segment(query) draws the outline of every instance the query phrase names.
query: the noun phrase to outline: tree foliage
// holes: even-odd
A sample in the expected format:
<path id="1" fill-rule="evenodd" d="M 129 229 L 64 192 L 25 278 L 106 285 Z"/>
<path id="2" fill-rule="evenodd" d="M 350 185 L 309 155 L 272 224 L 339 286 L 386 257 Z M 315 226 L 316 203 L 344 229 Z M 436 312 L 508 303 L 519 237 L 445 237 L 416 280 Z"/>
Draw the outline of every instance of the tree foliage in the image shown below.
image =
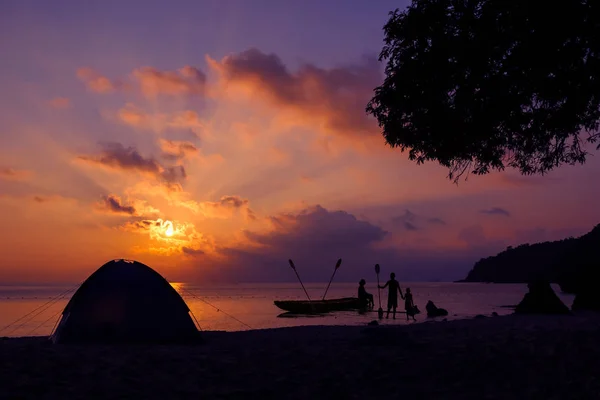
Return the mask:
<path id="1" fill-rule="evenodd" d="M 385 43 L 379 61 L 387 60 L 385 80 L 367 106 L 367 112 L 376 117 L 388 145 L 409 151 L 409 158 L 420 164 L 430 159 L 450 169 L 449 177 L 457 181 L 466 170 L 480 175 L 510 167 L 516 168 L 523 174 L 542 174 L 563 164 L 584 163 L 591 143 L 597 142 L 600 114 L 600 0 L 571 0 L 563 2 L 487 0 L 415 0 L 404 12 L 394 11 L 384 27 Z"/>

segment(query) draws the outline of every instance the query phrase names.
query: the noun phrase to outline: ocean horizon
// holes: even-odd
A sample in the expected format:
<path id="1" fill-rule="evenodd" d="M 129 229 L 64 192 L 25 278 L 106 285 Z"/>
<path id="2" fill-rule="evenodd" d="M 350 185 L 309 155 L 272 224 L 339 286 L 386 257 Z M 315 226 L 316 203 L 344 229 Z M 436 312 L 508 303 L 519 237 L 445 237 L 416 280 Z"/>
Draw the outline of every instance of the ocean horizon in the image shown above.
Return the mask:
<path id="1" fill-rule="evenodd" d="M 318 316 L 291 317 L 273 304 L 273 300 L 306 300 L 306 295 L 299 283 L 234 283 L 207 286 L 177 282 L 170 282 L 188 305 L 200 330 L 238 331 L 252 329 L 262 329 L 309 325 L 363 325 L 377 318 L 376 311 L 360 314 L 356 311 L 337 312 Z M 417 316 L 417 323 L 429 320 L 424 313 L 427 301 L 432 300 L 436 305 L 449 310 L 448 320 L 470 318 L 479 315 L 490 315 L 495 311 L 499 316 L 514 312 L 509 306 L 517 304 L 527 291 L 527 284 L 495 284 L 439 282 L 404 282 L 402 289 L 410 286 L 416 304 L 423 313 Z M 46 285 L 16 286 L 0 286 L 0 337 L 43 336 L 51 334 L 66 304 L 79 285 Z M 325 298 L 355 297 L 358 284 L 345 282 L 333 282 Z M 307 282 L 305 287 L 311 299 L 321 299 L 328 282 Z M 383 319 L 382 324 L 407 324 L 404 314 L 398 314 L 395 319 Z M 563 302 L 570 306 L 573 300 L 573 295 L 561 293 L 557 285 L 552 286 Z M 376 284 L 368 283 L 367 290 L 374 295 L 375 311 L 379 306 Z M 381 305 L 386 310 L 387 290 L 381 290 Z M 400 301 L 398 310 L 403 312 L 403 305 Z"/>

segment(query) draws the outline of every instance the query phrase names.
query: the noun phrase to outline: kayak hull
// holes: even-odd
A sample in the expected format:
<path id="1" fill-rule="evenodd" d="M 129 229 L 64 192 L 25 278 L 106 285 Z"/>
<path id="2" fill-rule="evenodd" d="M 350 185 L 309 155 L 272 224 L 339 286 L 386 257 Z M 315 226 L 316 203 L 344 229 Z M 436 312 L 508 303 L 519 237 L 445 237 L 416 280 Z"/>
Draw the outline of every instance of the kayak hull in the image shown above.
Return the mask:
<path id="1" fill-rule="evenodd" d="M 312 301 L 304 300 L 288 300 L 274 301 L 274 304 L 279 308 L 286 311 L 298 314 L 304 314 L 325 313 L 337 311 L 357 310 L 361 308 L 361 304 L 358 298 L 354 298 L 344 298 L 325 300 L 316 300 Z"/>

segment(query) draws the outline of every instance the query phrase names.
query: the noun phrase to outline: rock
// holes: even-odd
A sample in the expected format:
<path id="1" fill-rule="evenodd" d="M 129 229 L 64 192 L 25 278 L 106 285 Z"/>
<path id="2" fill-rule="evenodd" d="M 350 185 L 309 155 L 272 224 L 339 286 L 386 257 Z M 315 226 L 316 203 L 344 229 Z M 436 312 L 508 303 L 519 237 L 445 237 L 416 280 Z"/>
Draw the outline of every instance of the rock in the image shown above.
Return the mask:
<path id="1" fill-rule="evenodd" d="M 484 315 L 480 314 L 477 315 L 473 318 L 477 319 L 481 319 L 488 318 Z"/>
<path id="2" fill-rule="evenodd" d="M 495 317 L 499 316 L 500 315 L 496 312 L 492 312 L 492 316 Z"/>
<path id="3" fill-rule="evenodd" d="M 427 316 L 430 317 L 448 316 L 448 311 L 442 308 L 438 308 L 431 300 L 429 300 L 426 305 Z"/>
<path id="4" fill-rule="evenodd" d="M 515 307 L 515 313 L 520 314 L 569 314 L 570 312 L 567 306 L 561 301 L 553 290 L 548 282 L 544 281 L 535 281 L 528 284 L 529 292 L 524 297 L 522 301 Z"/>
<path id="5" fill-rule="evenodd" d="M 371 326 L 378 326 L 379 324 L 377 320 L 374 320 L 370 322 L 366 325 Z"/>
<path id="6" fill-rule="evenodd" d="M 600 311 L 600 293 L 596 290 L 583 290 L 575 296 L 572 306 L 572 311 Z"/>
<path id="7" fill-rule="evenodd" d="M 598 283 L 600 279 L 600 265 L 596 264 L 595 266 L 589 266 L 585 268 L 582 267 L 577 277 L 578 286 L 572 306 L 572 311 L 600 311 L 600 292 L 598 289 Z"/>

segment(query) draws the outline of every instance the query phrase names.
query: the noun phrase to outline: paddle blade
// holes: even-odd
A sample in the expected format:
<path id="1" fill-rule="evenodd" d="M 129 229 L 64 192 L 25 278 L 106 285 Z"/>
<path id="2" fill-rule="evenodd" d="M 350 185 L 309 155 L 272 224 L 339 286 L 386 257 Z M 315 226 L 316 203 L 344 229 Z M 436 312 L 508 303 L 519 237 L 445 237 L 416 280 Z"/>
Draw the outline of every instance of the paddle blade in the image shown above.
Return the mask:
<path id="1" fill-rule="evenodd" d="M 376 264 L 375 266 L 375 270 L 376 274 L 379 274 L 380 272 L 380 268 L 379 264 Z M 291 260 L 290 261 L 291 263 Z"/>
<path id="2" fill-rule="evenodd" d="M 341 257 L 340 260 L 339 258 L 336 264 L 335 269 L 338 269 L 341 265 L 342 261 Z"/>
<path id="3" fill-rule="evenodd" d="M 295 266 L 292 260 L 290 259 L 288 260 L 290 265 L 292 269 L 295 269 Z"/>

